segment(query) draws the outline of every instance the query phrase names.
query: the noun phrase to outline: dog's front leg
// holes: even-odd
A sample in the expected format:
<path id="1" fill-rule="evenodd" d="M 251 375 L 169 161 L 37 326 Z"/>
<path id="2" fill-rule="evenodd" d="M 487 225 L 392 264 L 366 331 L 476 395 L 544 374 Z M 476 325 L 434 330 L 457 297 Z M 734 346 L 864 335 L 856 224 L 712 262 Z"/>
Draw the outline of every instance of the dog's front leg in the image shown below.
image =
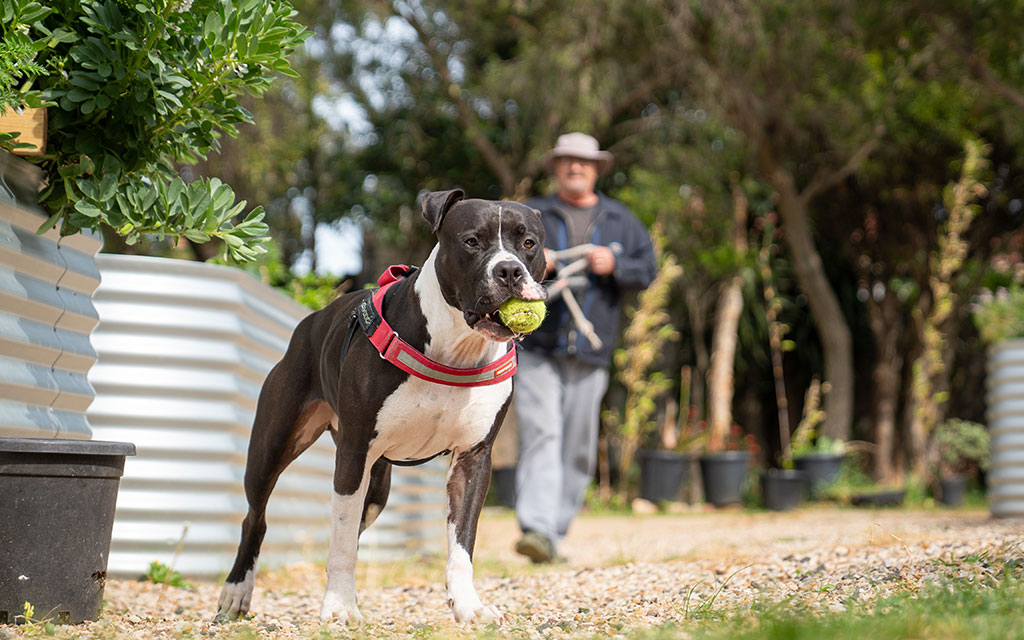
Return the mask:
<path id="1" fill-rule="evenodd" d="M 362 622 L 363 617 L 358 608 L 355 587 L 355 575 L 358 541 L 364 501 L 370 477 L 370 462 L 353 455 L 341 455 L 342 443 L 339 442 L 339 453 L 336 464 L 335 479 L 335 491 L 332 498 L 332 518 L 331 537 L 327 567 L 327 584 L 320 614 L 321 621 Z"/>
<path id="2" fill-rule="evenodd" d="M 457 622 L 504 622 L 504 615 L 493 606 L 484 606 L 474 588 L 472 559 L 479 516 L 489 485 L 491 468 L 490 443 L 483 442 L 471 449 L 454 453 L 447 480 L 447 523 L 448 559 L 446 569 L 446 584 L 449 604 Z"/>

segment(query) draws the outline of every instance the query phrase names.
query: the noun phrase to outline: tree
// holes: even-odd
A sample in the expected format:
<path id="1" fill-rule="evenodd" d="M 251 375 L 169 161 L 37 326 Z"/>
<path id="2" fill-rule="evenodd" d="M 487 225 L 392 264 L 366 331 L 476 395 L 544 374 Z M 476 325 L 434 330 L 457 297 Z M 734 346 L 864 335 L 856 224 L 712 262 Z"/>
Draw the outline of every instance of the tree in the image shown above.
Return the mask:
<path id="1" fill-rule="evenodd" d="M 664 44 L 692 62 L 688 75 L 679 79 L 696 98 L 713 106 L 723 118 L 743 133 L 749 146 L 752 169 L 773 187 L 799 285 L 807 295 L 824 352 L 825 377 L 832 389 L 825 402 L 826 422 L 821 432 L 831 438 L 848 439 L 853 415 L 854 376 L 852 338 L 843 310 L 828 278 L 814 240 L 812 221 L 816 200 L 855 173 L 876 148 L 884 131 L 879 114 L 885 103 L 859 94 L 857 87 L 873 87 L 886 78 L 871 66 L 863 48 L 865 30 L 853 5 L 820 5 L 815 2 L 737 2 L 723 8 L 718 2 L 672 3 L 664 9 L 674 37 Z"/>

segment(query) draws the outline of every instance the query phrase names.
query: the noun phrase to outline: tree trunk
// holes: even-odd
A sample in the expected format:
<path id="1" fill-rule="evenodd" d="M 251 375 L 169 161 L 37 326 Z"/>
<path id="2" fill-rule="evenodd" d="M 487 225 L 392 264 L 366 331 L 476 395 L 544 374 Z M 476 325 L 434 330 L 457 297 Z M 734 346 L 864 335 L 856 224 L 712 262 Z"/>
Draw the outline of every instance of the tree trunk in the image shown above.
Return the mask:
<path id="1" fill-rule="evenodd" d="M 724 440 L 733 422 L 732 405 L 734 390 L 734 371 L 735 355 L 738 339 L 738 326 L 743 307 L 742 286 L 742 275 L 736 274 L 722 292 L 718 301 L 713 334 L 710 367 L 708 374 L 709 439 L 708 448 L 713 451 L 724 449 Z M 739 186 L 733 186 L 734 217 L 733 242 L 738 253 L 742 254 L 747 249 L 746 226 L 748 211 L 747 200 Z"/>
<path id="2" fill-rule="evenodd" d="M 692 377 L 692 386 L 690 396 L 692 405 L 698 408 L 697 421 L 703 417 L 706 399 L 705 394 L 705 377 L 709 369 L 709 356 L 705 340 L 707 307 L 705 292 L 694 286 L 685 286 L 684 291 L 688 311 L 695 358 L 695 371 Z"/>
<path id="3" fill-rule="evenodd" d="M 734 276 L 719 298 L 715 321 L 709 370 L 707 375 L 709 420 L 709 437 L 708 448 L 713 451 L 724 449 L 725 438 L 732 424 L 732 402 L 734 391 L 734 363 L 738 336 L 737 331 L 740 316 L 743 308 L 742 287 L 742 276 Z"/>
<path id="4" fill-rule="evenodd" d="M 876 346 L 876 361 L 872 374 L 874 398 L 874 417 L 875 449 L 873 459 L 873 476 L 876 481 L 882 483 L 896 480 L 896 471 L 894 467 L 894 454 L 898 407 L 902 376 L 903 358 L 899 348 L 904 328 L 901 302 L 894 292 L 886 289 L 883 299 L 877 302 L 869 293 L 867 304 L 870 326 Z"/>
<path id="5" fill-rule="evenodd" d="M 768 175 L 779 194 L 778 210 L 784 224 L 785 236 L 794 264 L 797 283 L 807 296 L 811 313 L 821 341 L 824 361 L 824 376 L 831 388 L 824 400 L 825 420 L 820 433 L 832 439 L 849 440 L 853 415 L 854 373 L 851 333 L 837 298 L 825 273 L 821 257 L 814 244 L 809 224 L 809 212 L 807 202 L 798 194 L 792 175 L 784 169 L 776 168 Z"/>

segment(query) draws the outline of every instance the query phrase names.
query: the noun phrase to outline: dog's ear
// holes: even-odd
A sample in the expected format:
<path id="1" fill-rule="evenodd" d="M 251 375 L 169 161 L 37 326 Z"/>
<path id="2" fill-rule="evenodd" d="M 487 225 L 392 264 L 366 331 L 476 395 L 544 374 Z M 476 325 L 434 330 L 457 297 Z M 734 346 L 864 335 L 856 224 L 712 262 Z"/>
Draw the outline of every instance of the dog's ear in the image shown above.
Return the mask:
<path id="1" fill-rule="evenodd" d="M 454 190 L 431 192 L 424 194 L 421 199 L 423 217 L 431 225 L 433 233 L 437 233 L 446 214 L 454 204 L 466 197 L 464 191 L 460 189 L 454 189 Z"/>

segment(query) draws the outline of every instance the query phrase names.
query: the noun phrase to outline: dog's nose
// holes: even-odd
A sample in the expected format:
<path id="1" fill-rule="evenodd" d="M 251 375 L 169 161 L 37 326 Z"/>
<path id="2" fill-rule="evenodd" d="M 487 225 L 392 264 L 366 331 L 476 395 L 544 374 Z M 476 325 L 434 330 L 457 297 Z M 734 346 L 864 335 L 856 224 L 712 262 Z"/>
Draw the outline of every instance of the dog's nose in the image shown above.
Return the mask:
<path id="1" fill-rule="evenodd" d="M 495 280 L 510 287 L 514 287 L 520 284 L 524 277 L 524 271 L 522 265 L 517 262 L 508 260 L 497 263 L 494 268 L 493 273 Z"/>

